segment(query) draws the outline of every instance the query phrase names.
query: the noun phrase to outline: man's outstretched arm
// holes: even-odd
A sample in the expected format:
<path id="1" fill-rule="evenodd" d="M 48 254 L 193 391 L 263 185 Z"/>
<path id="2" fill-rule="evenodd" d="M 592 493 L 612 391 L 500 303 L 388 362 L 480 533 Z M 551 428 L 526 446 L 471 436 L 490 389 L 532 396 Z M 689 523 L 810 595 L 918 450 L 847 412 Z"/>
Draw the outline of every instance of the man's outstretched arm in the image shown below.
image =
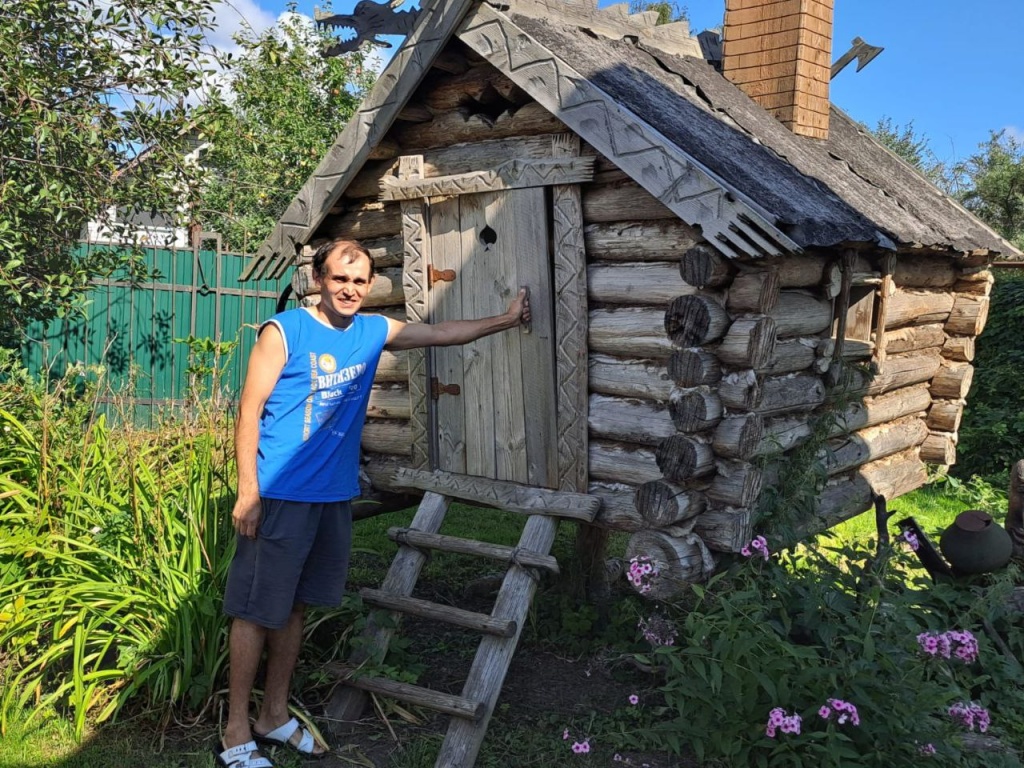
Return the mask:
<path id="1" fill-rule="evenodd" d="M 406 323 L 388 318 L 389 330 L 386 348 L 390 350 L 401 350 L 432 346 L 447 346 L 465 344 L 480 338 L 509 329 L 530 321 L 530 312 L 526 289 L 521 289 L 504 314 L 475 320 L 463 320 L 447 321 L 435 324 L 417 323 Z"/>

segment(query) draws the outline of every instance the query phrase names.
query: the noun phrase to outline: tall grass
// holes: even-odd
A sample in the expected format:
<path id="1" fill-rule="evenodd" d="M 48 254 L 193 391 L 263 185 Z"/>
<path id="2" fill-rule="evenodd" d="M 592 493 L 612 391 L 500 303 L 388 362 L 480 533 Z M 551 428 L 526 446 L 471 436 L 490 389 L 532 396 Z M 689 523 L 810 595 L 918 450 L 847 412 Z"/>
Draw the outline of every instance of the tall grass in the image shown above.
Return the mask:
<path id="1" fill-rule="evenodd" d="M 225 622 L 218 604 L 231 551 L 230 514 L 223 514 L 232 497 L 225 472 L 228 466 L 226 421 L 207 413 L 160 430 L 141 431 L 126 423 L 114 425 L 98 412 L 95 394 L 102 381 L 90 382 L 86 371 L 74 372 L 45 386 L 31 381 L 7 360 L 0 368 L 0 551 L 0 646 L 7 657 L 1 660 L 0 728 L 5 729 L 15 711 L 22 720 L 55 709 L 68 712 L 79 738 L 89 718 L 99 722 L 112 718 L 133 697 L 170 712 L 173 705 L 196 709 L 211 698 L 225 661 Z"/>

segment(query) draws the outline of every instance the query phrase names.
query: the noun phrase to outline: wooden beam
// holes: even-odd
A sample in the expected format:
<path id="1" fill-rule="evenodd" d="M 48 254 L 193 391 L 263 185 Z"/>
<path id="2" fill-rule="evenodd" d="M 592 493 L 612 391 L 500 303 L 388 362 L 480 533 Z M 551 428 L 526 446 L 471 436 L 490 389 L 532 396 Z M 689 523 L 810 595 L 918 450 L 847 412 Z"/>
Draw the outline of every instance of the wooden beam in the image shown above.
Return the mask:
<path id="1" fill-rule="evenodd" d="M 345 664 L 332 663 L 327 665 L 327 670 L 338 676 L 345 685 L 365 692 L 374 693 L 398 699 L 452 716 L 478 722 L 484 715 L 487 708 L 484 702 L 471 701 L 463 697 L 434 691 L 423 687 L 384 678 L 365 677 L 355 676 L 357 670 Z"/>
<path id="2" fill-rule="evenodd" d="M 402 230 L 405 250 L 405 262 L 402 273 L 407 318 L 410 323 L 428 323 L 428 275 L 430 264 L 430 242 L 426 220 L 426 208 L 423 200 L 403 201 L 401 208 Z M 408 350 L 410 406 L 411 450 L 413 467 L 424 468 L 430 464 L 432 451 L 432 437 L 428 431 L 428 395 L 431 363 L 425 348 Z M 400 159 L 399 178 L 416 179 L 423 176 L 423 156 L 407 156 Z"/>
<path id="3" fill-rule="evenodd" d="M 427 600 L 400 595 L 395 595 L 379 589 L 363 588 L 359 593 L 364 602 L 374 607 L 429 619 L 494 636 L 508 638 L 516 634 L 517 627 L 515 622 L 505 619 L 495 619 L 488 615 L 431 602 Z"/>
<path id="4" fill-rule="evenodd" d="M 405 468 L 399 468 L 394 472 L 393 483 L 394 488 L 414 488 L 519 513 L 549 515 L 591 522 L 600 507 L 600 500 L 583 494 L 537 488 L 510 482 L 437 471 L 433 473 Z"/>
<path id="5" fill-rule="evenodd" d="M 588 380 L 587 353 L 588 317 L 587 278 L 581 195 L 580 187 L 575 184 L 555 185 L 551 190 L 552 210 L 553 284 L 555 301 L 554 318 L 554 332 L 556 336 L 556 406 L 558 489 L 565 491 L 586 492 L 588 485 L 588 426 L 587 422 Z M 554 158 L 577 158 L 580 153 L 580 142 L 578 136 L 567 134 L 553 137 L 551 150 Z"/>
<path id="6" fill-rule="evenodd" d="M 525 551 L 521 548 L 499 545 L 475 540 L 418 531 L 408 528 L 390 527 L 387 532 L 388 538 L 400 544 L 407 544 L 414 547 L 432 549 L 440 551 L 483 557 L 505 563 L 509 566 L 516 564 L 526 567 L 542 569 L 557 575 L 560 569 L 557 560 L 554 556 Z"/>
<path id="7" fill-rule="evenodd" d="M 534 187 L 584 183 L 590 181 L 593 175 L 594 157 L 569 157 L 546 159 L 514 159 L 493 169 L 445 176 L 410 179 L 383 177 L 380 181 L 380 201 L 394 201 L 499 191 Z"/>
<path id="8" fill-rule="evenodd" d="M 628 174 L 687 223 L 700 226 L 703 234 L 720 252 L 733 257 L 744 255 L 757 257 L 799 251 L 800 247 L 778 228 L 772 216 L 682 150 L 638 116 L 622 106 L 500 12 L 483 3 L 468 13 L 457 33 L 460 39 L 510 78 L 548 110 Z"/>

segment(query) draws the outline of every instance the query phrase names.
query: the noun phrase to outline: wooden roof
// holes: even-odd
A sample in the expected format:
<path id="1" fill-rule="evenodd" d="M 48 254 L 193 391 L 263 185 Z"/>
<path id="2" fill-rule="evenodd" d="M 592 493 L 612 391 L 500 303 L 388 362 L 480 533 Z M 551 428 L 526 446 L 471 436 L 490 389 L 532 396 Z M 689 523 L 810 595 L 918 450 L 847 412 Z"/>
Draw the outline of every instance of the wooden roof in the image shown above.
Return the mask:
<path id="1" fill-rule="evenodd" d="M 677 54 L 700 50 L 680 42 L 677 29 L 655 34 L 638 34 L 636 17 L 615 22 L 614 13 L 587 10 L 587 0 L 545 6 L 529 0 L 502 3 L 505 12 L 467 0 L 425 0 L 418 26 L 400 48 L 360 108 L 257 253 L 242 279 L 281 275 L 343 193 L 454 33 L 691 225 L 700 226 L 706 238 L 727 255 L 762 256 L 845 243 L 874 243 L 884 248 L 909 247 L 1018 256 L 1016 249 L 873 139 L 867 131 L 833 106 L 827 142 L 796 136 L 700 58 Z"/>

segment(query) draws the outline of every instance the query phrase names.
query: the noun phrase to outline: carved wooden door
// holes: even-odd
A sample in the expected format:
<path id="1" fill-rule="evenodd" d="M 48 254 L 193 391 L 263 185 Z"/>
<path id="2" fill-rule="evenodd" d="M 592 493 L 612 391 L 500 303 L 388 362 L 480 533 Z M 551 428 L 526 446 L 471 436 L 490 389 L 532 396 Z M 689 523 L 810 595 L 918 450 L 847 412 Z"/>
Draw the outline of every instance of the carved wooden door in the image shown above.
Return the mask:
<path id="1" fill-rule="evenodd" d="M 429 240 L 428 311 L 430 322 L 487 317 L 503 313 L 522 285 L 529 289 L 532 326 L 499 333 L 463 346 L 433 348 L 429 366 L 429 425 L 433 467 L 452 472 L 553 488 L 558 486 L 555 363 L 551 266 L 546 195 L 543 186 L 454 196 L 427 205 L 426 220 Z"/>

